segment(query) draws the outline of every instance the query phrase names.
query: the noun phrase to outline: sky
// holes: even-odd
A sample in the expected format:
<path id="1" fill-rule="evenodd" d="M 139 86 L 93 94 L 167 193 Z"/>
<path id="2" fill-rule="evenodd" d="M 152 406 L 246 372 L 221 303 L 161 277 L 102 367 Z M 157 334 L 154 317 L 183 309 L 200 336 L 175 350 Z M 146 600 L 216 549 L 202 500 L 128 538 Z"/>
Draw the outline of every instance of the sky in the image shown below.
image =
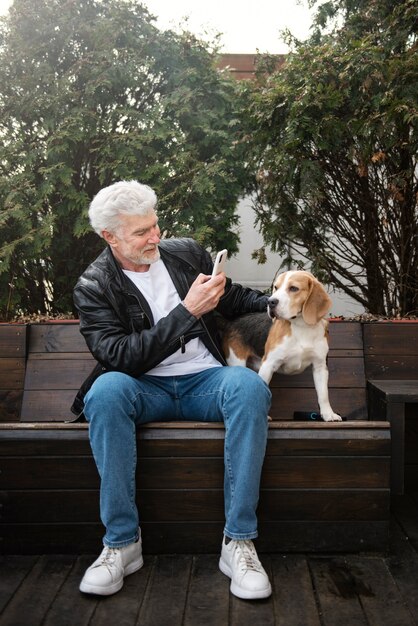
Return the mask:
<path id="1" fill-rule="evenodd" d="M 299 39 L 304 39 L 308 36 L 311 23 L 311 13 L 307 6 L 307 0 L 145 0 L 143 2 L 157 19 L 157 24 L 161 29 L 174 28 L 185 18 L 187 18 L 188 30 L 206 39 L 205 32 L 209 32 L 212 36 L 218 33 L 222 34 L 220 41 L 223 53 L 255 53 L 257 50 L 262 53 L 280 54 L 288 51 L 286 46 L 280 39 L 280 31 L 286 28 Z M 13 0 L 0 0 L 0 14 L 5 14 Z"/>

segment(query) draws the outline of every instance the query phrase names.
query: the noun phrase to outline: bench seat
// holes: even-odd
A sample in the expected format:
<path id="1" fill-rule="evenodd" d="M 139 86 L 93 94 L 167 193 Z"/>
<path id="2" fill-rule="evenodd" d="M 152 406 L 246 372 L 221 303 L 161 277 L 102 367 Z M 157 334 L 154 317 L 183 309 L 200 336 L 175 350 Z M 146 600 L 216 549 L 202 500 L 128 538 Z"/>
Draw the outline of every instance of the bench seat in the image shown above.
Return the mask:
<path id="1" fill-rule="evenodd" d="M 377 414 L 374 421 L 369 421 L 362 327 L 360 323 L 339 321 L 330 323 L 329 381 L 331 404 L 347 420 L 341 423 L 293 422 L 294 411 L 316 411 L 317 405 L 311 370 L 297 376 L 274 376 L 271 385 L 273 395 L 267 452 L 263 471 L 259 507 L 260 535 L 256 545 L 261 552 L 348 552 L 386 550 L 389 536 L 391 441 L 390 423 Z M 77 322 L 20 325 L 0 325 L 0 502 L 2 516 L 0 522 L 0 550 L 4 553 L 97 553 L 104 530 L 99 521 L 99 479 L 88 441 L 88 424 L 66 422 L 73 418 L 69 408 L 76 391 L 94 363 L 79 332 Z M 148 425 L 138 429 L 137 497 L 144 540 L 144 551 L 150 553 L 186 553 L 218 552 L 223 528 L 223 424 L 182 423 L 174 422 Z"/>
<path id="2" fill-rule="evenodd" d="M 260 529 L 259 550 L 271 552 L 348 551 L 381 550 L 387 546 L 389 510 L 390 427 L 384 422 L 307 423 L 282 421 L 270 423 L 268 444 L 262 479 L 259 510 Z M 103 529 L 99 522 L 99 480 L 88 442 L 88 426 L 84 424 L 43 423 L 27 424 L 0 424 L 0 499 L 3 506 L 3 517 L 0 529 L 3 553 L 54 553 L 95 552 L 100 544 Z M 173 553 L 218 552 L 223 528 L 223 424 L 181 423 L 158 423 L 138 429 L 137 497 L 144 540 L 144 551 L 151 553 Z"/>

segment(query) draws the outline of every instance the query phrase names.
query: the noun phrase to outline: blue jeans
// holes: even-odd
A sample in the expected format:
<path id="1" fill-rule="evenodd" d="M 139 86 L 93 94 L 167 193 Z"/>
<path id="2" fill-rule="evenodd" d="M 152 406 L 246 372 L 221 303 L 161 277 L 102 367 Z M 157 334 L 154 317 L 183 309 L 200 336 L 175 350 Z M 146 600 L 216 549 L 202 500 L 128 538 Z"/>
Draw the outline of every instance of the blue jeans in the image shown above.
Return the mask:
<path id="1" fill-rule="evenodd" d="M 143 375 L 137 379 L 119 372 L 107 372 L 97 379 L 86 396 L 84 413 L 89 424 L 90 443 L 101 480 L 100 497 L 101 519 L 106 529 L 104 544 L 111 547 L 122 547 L 135 541 L 138 535 L 139 518 L 135 500 L 136 442 L 136 426 L 157 421 L 186 421 L 225 422 L 224 473 L 225 535 L 234 539 L 252 539 L 257 537 L 257 509 L 261 471 L 265 454 L 268 426 L 267 416 L 272 396 L 267 385 L 255 372 L 243 367 L 222 366 L 208 369 L 200 373 L 180 376 L 162 377 Z"/>

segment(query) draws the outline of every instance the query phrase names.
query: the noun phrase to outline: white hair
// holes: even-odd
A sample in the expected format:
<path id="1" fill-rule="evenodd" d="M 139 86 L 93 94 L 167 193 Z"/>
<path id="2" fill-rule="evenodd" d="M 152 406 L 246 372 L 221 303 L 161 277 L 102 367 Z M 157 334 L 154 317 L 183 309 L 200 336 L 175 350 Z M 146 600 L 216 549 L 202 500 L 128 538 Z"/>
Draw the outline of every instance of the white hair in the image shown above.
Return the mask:
<path id="1" fill-rule="evenodd" d="M 119 215 L 138 215 L 145 216 L 155 211 L 157 201 L 157 197 L 153 189 L 148 186 L 133 180 L 131 181 L 120 181 L 102 189 L 97 193 L 90 204 L 88 212 L 90 223 L 95 232 L 101 236 L 103 229 L 113 233 L 119 228 Z"/>

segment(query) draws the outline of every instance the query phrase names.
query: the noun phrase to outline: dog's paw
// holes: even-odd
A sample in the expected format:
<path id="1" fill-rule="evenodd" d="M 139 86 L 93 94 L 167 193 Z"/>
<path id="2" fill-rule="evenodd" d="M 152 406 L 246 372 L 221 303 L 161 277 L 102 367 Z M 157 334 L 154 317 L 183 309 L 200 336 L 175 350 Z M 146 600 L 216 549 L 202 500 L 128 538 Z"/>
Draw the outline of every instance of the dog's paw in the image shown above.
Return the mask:
<path id="1" fill-rule="evenodd" d="M 332 411 L 331 412 L 325 413 L 321 413 L 321 416 L 323 420 L 327 422 L 336 421 L 342 421 L 342 417 Z"/>

